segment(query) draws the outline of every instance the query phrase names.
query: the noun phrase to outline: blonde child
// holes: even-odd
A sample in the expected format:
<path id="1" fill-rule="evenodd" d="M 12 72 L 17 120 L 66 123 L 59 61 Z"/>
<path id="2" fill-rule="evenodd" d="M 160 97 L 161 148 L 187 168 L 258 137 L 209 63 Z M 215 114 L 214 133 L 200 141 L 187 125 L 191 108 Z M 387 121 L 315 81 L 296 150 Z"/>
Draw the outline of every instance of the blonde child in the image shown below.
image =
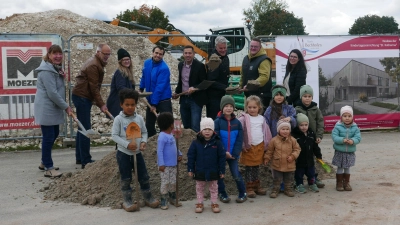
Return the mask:
<path id="1" fill-rule="evenodd" d="M 270 198 L 275 198 L 279 195 L 280 184 L 283 178 L 284 184 L 284 192 L 286 196 L 292 197 L 294 196 L 292 184 L 293 179 L 296 168 L 296 160 L 301 152 L 300 147 L 295 138 L 292 137 L 290 133 L 291 129 L 290 123 L 284 120 L 279 120 L 277 126 L 277 131 L 278 135 L 273 138 L 268 145 L 267 151 L 264 155 L 264 164 L 267 165 L 272 158 L 271 166 L 273 177 L 273 186 L 272 190 L 270 194 Z"/>
<path id="2" fill-rule="evenodd" d="M 316 144 L 318 145 L 321 141 L 323 137 L 324 129 L 324 119 L 320 109 L 318 108 L 317 103 L 313 102 L 313 88 L 309 85 L 303 85 L 300 89 L 300 96 L 301 102 L 295 108 L 297 114 L 302 113 L 308 117 L 309 121 L 309 128 L 315 133 L 316 137 Z M 315 173 L 315 182 L 318 188 L 322 188 L 326 185 L 318 178 L 318 173 Z"/>
<path id="3" fill-rule="evenodd" d="M 245 165 L 245 171 L 246 191 L 249 198 L 254 198 L 258 195 L 266 195 L 266 190 L 261 187 L 259 176 L 259 167 L 263 162 L 263 155 L 272 137 L 269 127 L 264 118 L 261 114 L 263 110 L 261 100 L 258 96 L 252 95 L 246 99 L 245 106 L 245 113 L 240 116 L 239 119 L 243 127 L 243 148 L 240 159 L 241 164 Z"/>
<path id="4" fill-rule="evenodd" d="M 352 188 L 349 183 L 350 179 L 350 167 L 354 166 L 356 157 L 355 156 L 356 146 L 361 140 L 361 135 L 360 130 L 356 124 L 353 119 L 353 111 L 352 107 L 346 105 L 341 108 L 340 113 L 341 120 L 337 122 L 332 132 L 333 147 L 335 150 L 334 156 L 332 162 L 333 165 L 337 166 L 336 181 L 336 191 L 352 191 Z"/>
<path id="5" fill-rule="evenodd" d="M 192 143 L 187 153 L 188 161 L 187 165 L 188 169 L 188 175 L 196 180 L 196 188 L 197 202 L 195 212 L 200 214 L 203 210 L 204 206 L 203 202 L 204 198 L 204 188 L 208 182 L 211 199 L 211 205 L 213 213 L 220 213 L 219 205 L 217 204 L 218 194 L 218 187 L 217 180 L 224 177 L 225 171 L 225 150 L 219 136 L 214 131 L 214 121 L 210 118 L 203 118 L 200 123 L 200 131 L 197 136 L 197 137 Z"/>

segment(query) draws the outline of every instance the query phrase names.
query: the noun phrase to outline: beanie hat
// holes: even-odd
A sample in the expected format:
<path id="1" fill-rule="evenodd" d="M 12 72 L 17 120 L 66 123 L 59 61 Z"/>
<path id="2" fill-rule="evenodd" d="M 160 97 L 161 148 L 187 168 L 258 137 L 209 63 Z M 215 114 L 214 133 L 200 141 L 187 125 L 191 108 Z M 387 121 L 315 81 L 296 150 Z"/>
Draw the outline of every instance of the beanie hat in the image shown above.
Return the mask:
<path id="1" fill-rule="evenodd" d="M 200 129 L 201 131 L 208 128 L 209 129 L 213 130 L 214 132 L 214 122 L 211 118 L 205 117 L 206 118 L 202 118 L 200 124 Z"/>
<path id="2" fill-rule="evenodd" d="M 300 97 L 301 99 L 303 95 L 306 94 L 310 94 L 313 98 L 313 90 L 311 86 L 309 85 L 303 85 L 302 87 L 301 85 L 300 92 Z"/>
<path id="3" fill-rule="evenodd" d="M 291 128 L 291 127 L 290 123 L 283 120 L 279 120 L 277 124 L 277 130 L 278 134 L 281 128 L 282 129 L 284 127 L 289 127 L 290 130 Z"/>
<path id="4" fill-rule="evenodd" d="M 343 106 L 340 111 L 340 116 L 341 118 L 344 113 L 348 113 L 352 115 L 353 117 L 353 110 L 351 106 L 345 105 L 347 106 Z"/>
<path id="5" fill-rule="evenodd" d="M 222 97 L 221 100 L 220 105 L 220 109 L 223 110 L 223 108 L 226 106 L 224 105 L 230 104 L 234 107 L 232 108 L 235 108 L 235 102 L 233 98 L 233 97 L 230 96 L 230 95 L 226 95 Z"/>
<path id="6" fill-rule="evenodd" d="M 309 119 L 308 118 L 305 114 L 301 113 L 299 113 L 295 116 L 297 116 L 296 118 L 298 126 L 302 123 L 305 122 L 309 123 Z"/>
<path id="7" fill-rule="evenodd" d="M 124 57 L 128 57 L 131 58 L 130 54 L 125 50 L 125 49 L 121 48 L 117 51 L 118 61 L 124 58 Z"/>
<path id="8" fill-rule="evenodd" d="M 273 99 L 277 94 L 279 91 L 285 98 L 286 96 L 287 89 L 284 86 L 280 85 L 277 85 L 273 86 L 271 90 Z"/>

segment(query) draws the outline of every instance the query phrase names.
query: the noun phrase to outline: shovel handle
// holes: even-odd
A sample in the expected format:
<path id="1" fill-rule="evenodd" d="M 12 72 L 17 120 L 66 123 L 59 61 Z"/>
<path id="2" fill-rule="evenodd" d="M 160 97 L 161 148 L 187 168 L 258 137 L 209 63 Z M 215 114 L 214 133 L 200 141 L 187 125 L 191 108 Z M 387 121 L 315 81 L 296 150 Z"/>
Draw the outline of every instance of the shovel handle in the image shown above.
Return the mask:
<path id="1" fill-rule="evenodd" d="M 71 116 L 78 125 L 80 129 L 86 133 L 86 131 L 87 131 L 78 119 L 75 114 L 71 112 L 70 116 Z"/>
<path id="2" fill-rule="evenodd" d="M 158 116 L 156 112 L 152 110 L 152 107 L 149 103 L 146 98 L 143 98 L 143 99 L 150 111 L 154 113 L 157 118 Z"/>
<path id="3" fill-rule="evenodd" d="M 115 119 L 113 115 L 107 110 L 105 112 L 113 121 Z"/>

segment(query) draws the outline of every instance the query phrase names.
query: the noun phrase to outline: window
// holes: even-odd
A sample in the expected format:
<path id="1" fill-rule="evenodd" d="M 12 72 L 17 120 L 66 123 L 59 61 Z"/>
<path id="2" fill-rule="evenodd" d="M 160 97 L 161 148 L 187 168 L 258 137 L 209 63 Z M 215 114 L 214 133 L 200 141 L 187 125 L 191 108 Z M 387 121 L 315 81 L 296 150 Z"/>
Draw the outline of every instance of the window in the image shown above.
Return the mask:
<path id="1" fill-rule="evenodd" d="M 246 41 L 245 37 L 244 28 L 232 28 L 228 29 L 215 31 L 213 31 L 213 35 L 220 35 L 224 36 L 228 40 L 227 47 L 227 54 L 231 54 L 240 51 L 244 48 Z M 213 37 L 210 42 L 209 49 L 209 53 L 214 49 L 215 45 L 215 37 Z M 240 37 L 229 37 L 225 36 L 226 35 L 243 35 Z"/>

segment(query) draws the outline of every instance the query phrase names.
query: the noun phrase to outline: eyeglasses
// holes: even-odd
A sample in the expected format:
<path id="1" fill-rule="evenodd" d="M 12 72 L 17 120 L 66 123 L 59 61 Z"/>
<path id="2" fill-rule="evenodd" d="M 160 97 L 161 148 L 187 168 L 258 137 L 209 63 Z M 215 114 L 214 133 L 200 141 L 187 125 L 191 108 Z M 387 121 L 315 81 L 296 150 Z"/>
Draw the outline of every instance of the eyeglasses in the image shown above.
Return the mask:
<path id="1" fill-rule="evenodd" d="M 261 46 L 250 46 L 250 48 L 257 49 Z"/>
<path id="2" fill-rule="evenodd" d="M 290 54 L 289 58 L 297 59 L 299 57 L 291 55 Z"/>
<path id="3" fill-rule="evenodd" d="M 110 54 L 112 53 L 104 53 L 100 51 L 103 55 L 108 56 L 112 55 Z"/>

